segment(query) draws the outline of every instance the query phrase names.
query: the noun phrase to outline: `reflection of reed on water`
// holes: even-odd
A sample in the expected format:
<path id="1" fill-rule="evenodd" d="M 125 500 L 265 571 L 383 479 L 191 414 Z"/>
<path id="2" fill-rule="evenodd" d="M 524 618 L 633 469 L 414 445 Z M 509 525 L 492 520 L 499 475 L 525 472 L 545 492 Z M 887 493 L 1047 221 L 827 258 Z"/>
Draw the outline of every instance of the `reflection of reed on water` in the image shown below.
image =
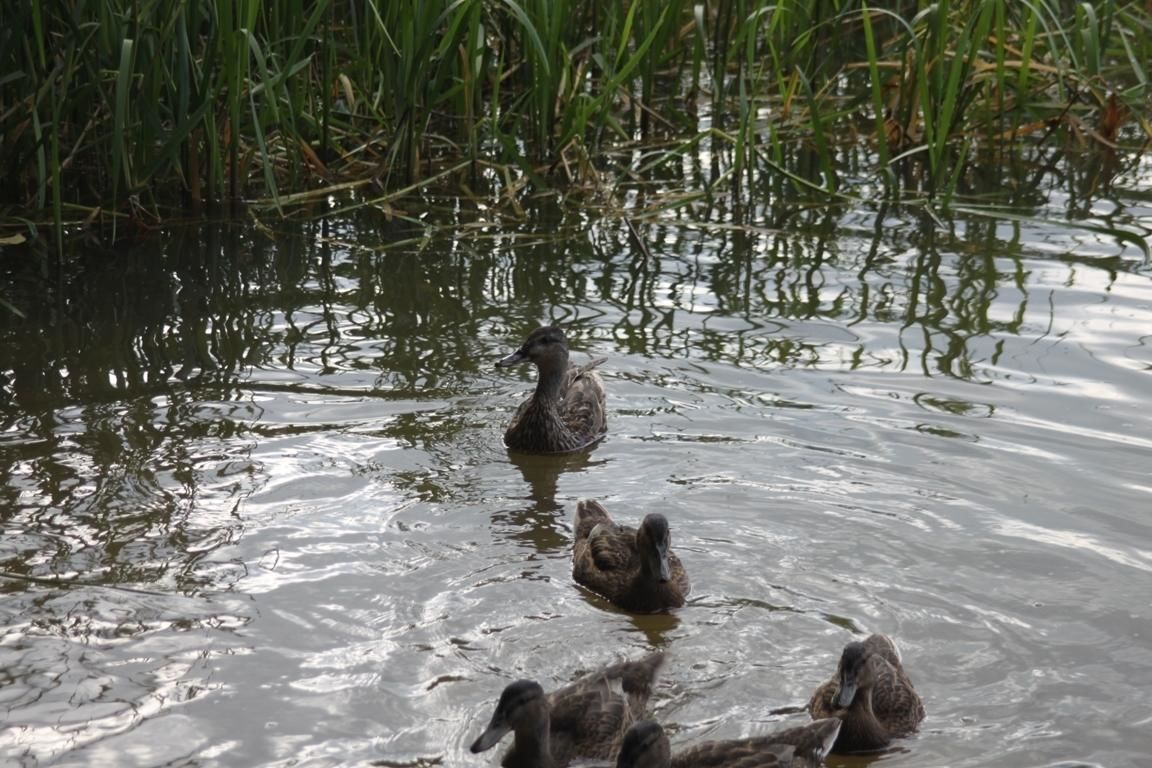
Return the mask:
<path id="1" fill-rule="evenodd" d="M 640 226 L 649 248 L 633 248 L 624 227 L 542 203 L 521 222 L 479 230 L 464 209 L 438 211 L 419 246 L 411 233 L 354 221 L 340 244 L 316 222 L 271 239 L 250 228 L 221 224 L 172 231 L 110 251 L 77 250 L 60 259 L 31 247 L 0 252 L 0 429 L 22 441 L 9 443 L 0 465 L 0 521 L 44 522 L 65 541 L 47 560 L 64 570 L 75 567 L 73 554 L 98 541 L 110 573 L 147 582 L 196 534 L 185 531 L 193 498 L 204 502 L 206 461 L 187 450 L 205 435 L 229 443 L 219 466 L 246 465 L 251 426 L 263 418 L 253 391 L 312 387 L 336 394 L 371 391 L 390 415 L 375 434 L 443 457 L 442 478 L 429 485 L 424 468 L 407 488 L 403 471 L 390 478 L 405 492 L 449 504 L 469 498 L 474 484 L 454 468 L 457 453 L 481 420 L 461 397 L 486 395 L 479 376 L 503 350 L 510 330 L 544 318 L 589 321 L 602 343 L 597 353 L 732 364 L 853 369 L 870 366 L 973 381 L 999 362 L 1004 337 L 1048 333 L 1057 309 L 1047 291 L 1040 298 L 1032 270 L 1051 264 L 1071 287 L 1100 272 L 1069 267 L 1084 260 L 1101 267 L 1101 251 L 1048 253 L 1030 245 L 1018 222 L 959 213 L 947 225 L 913 209 L 810 206 L 767 195 L 739 209 L 720 195 L 707 206 L 664 211 L 656 222 Z M 583 452 L 572 456 L 511 456 L 529 489 L 518 509 L 507 513 L 510 528 L 543 552 L 569 547 L 567 500 L 556 496 L 560 473 L 585 471 L 593 459 Z M 1109 256 L 1108 281 L 1142 263 Z M 1083 207 L 1095 182 L 1086 178 L 1076 204 Z M 1037 206 L 1041 203 L 1018 191 L 1013 203 Z M 147 505 L 133 500 L 139 488 L 149 491 Z"/>
<path id="2" fill-rule="evenodd" d="M 36 254 L 8 260 L 0 297 L 25 317 L 0 310 L 0 359 L 8 359 L 0 385 L 0 402 L 86 401 L 133 392 L 164 392 L 182 381 L 225 388 L 214 396 L 224 400 L 237 384 L 270 369 L 335 374 L 351 370 L 375 373 L 377 389 L 408 398 L 468 392 L 510 329 L 548 318 L 570 325 L 572 317 L 598 316 L 594 326 L 621 354 L 700 359 L 741 365 L 844 366 L 889 365 L 969 380 L 990 360 L 988 336 L 1048 326 L 1053 308 L 1031 300 L 1025 247 L 1009 224 L 981 216 L 956 217 L 945 231 L 936 219 L 900 208 L 868 211 L 762 203 L 736 212 L 719 200 L 707 210 L 675 212 L 643 230 L 649 242 L 667 245 L 642 252 L 630 246 L 624 228 L 601 227 L 587 234 L 583 217 L 542 209 L 533 220 L 549 222 L 547 233 L 526 225 L 477 240 L 459 211 L 459 232 L 446 226 L 437 248 L 387 248 L 387 238 L 411 233 L 378 233 L 380 250 L 351 246 L 338 250 L 306 226 L 273 242 L 235 227 L 207 225 L 192 232 L 177 231 L 114 253 L 74 253 L 61 262 Z M 868 324 L 901 329 L 896 343 L 868 335 Z M 1115 259 L 1117 271 L 1139 266 Z M 1075 262 L 1070 252 L 1054 258 Z M 831 340 L 821 329 L 838 329 Z"/>

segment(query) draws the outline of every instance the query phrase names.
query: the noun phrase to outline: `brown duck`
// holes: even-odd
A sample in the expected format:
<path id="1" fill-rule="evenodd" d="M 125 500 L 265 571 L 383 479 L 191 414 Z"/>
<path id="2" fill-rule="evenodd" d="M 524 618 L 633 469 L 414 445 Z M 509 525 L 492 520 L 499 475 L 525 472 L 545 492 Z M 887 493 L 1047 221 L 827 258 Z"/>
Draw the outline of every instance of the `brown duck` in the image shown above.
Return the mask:
<path id="1" fill-rule="evenodd" d="M 624 738 L 615 768 L 809 768 L 821 765 L 842 726 L 840 719 L 828 718 L 763 736 L 735 740 L 703 742 L 672 755 L 668 738 L 659 724 L 651 721 L 642 721 L 632 726 Z"/>
<path id="2" fill-rule="evenodd" d="M 635 612 L 653 612 L 682 606 L 690 590 L 690 582 L 679 558 L 670 550 L 671 540 L 667 519 L 660 513 L 649 513 L 637 529 L 615 524 L 602 505 L 594 500 L 578 501 L 573 561 L 573 576 L 575 580 L 624 609 Z"/>
<path id="3" fill-rule="evenodd" d="M 518 350 L 497 362 L 498 367 L 508 367 L 525 362 L 532 362 L 538 369 L 537 385 L 533 394 L 521 404 L 504 434 L 505 445 L 510 449 L 532 453 L 559 453 L 579 450 L 601 439 L 607 431 L 605 395 L 602 381 L 596 369 L 604 360 L 599 358 L 583 365 L 569 365 L 569 354 L 566 336 L 557 326 L 547 326 L 533 331 Z"/>
<path id="4" fill-rule="evenodd" d="M 848 643 L 843 650 L 836 675 L 816 689 L 807 707 L 813 718 L 839 717 L 844 722 L 832 750 L 839 753 L 874 751 L 887 747 L 892 739 L 914 733 L 925 716 L 923 703 L 903 668 L 899 652 L 892 640 L 883 634 L 874 634 L 863 640 Z"/>
<path id="5" fill-rule="evenodd" d="M 594 672 L 559 690 L 546 694 L 538 683 L 526 679 L 511 683 L 504 689 L 488 726 L 470 747 L 474 754 L 493 748 L 510 730 L 514 733 L 514 743 L 500 763 L 505 768 L 562 768 L 575 758 L 614 759 L 629 726 L 643 716 L 656 674 L 664 660 L 664 653 L 657 652 L 634 661 L 625 661 Z"/>

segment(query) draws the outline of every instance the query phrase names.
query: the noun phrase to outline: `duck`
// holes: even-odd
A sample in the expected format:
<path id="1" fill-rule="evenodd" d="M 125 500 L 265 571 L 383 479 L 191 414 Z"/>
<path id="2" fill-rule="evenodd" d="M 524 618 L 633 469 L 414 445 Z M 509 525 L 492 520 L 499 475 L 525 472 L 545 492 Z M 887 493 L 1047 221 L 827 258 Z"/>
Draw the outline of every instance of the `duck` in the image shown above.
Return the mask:
<path id="1" fill-rule="evenodd" d="M 639 613 L 651 613 L 683 606 L 690 589 L 689 578 L 679 558 L 670 550 L 671 540 L 668 521 L 662 513 L 651 513 L 645 516 L 637 529 L 613 523 L 603 504 L 588 499 L 577 502 L 575 543 L 573 553 L 573 579 L 626 610 Z"/>
<path id="2" fill-rule="evenodd" d="M 914 733 L 925 716 L 924 705 L 903 667 L 899 650 L 892 639 L 882 634 L 873 634 L 861 641 L 851 641 L 844 647 L 835 676 L 818 687 L 806 707 L 813 718 L 837 717 L 844 721 L 832 751 L 840 753 L 876 751 L 888 747 L 893 739 Z"/>
<path id="3" fill-rule="evenodd" d="M 633 724 L 625 735 L 616 763 L 616 768 L 810 768 L 822 765 L 842 726 L 842 721 L 837 718 L 827 718 L 766 735 L 735 740 L 703 742 L 672 755 L 667 735 L 658 723 L 647 720 Z"/>
<path id="4" fill-rule="evenodd" d="M 503 756 L 501 764 L 504 768 L 564 768 L 575 758 L 614 759 L 627 729 L 643 717 L 657 673 L 665 658 L 664 652 L 654 652 L 641 658 L 609 665 L 547 695 L 539 683 L 531 680 L 518 680 L 505 687 L 487 727 L 469 748 L 473 754 L 491 749 L 510 731 L 514 733 L 513 745 Z"/>
<path id="5" fill-rule="evenodd" d="M 505 445 L 512 450 L 530 453 L 565 453 L 580 450 L 602 440 L 607 430 L 606 397 L 602 380 L 596 368 L 604 362 L 604 358 L 596 359 L 582 365 L 570 364 L 567 338 L 558 326 L 546 326 L 537 329 L 530 334 L 519 349 L 497 362 L 497 367 L 509 367 L 526 362 L 534 364 L 538 371 L 537 385 L 533 394 L 520 405 L 504 434 Z"/>

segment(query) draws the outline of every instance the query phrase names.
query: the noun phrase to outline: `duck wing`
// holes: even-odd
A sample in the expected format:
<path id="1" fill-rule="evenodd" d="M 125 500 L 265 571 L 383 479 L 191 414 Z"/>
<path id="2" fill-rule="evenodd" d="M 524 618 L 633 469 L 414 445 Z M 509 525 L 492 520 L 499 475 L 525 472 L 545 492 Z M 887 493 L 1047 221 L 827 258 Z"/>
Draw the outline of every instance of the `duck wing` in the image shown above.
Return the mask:
<path id="1" fill-rule="evenodd" d="M 563 391 L 560 409 L 563 422 L 573 434 L 590 441 L 597 439 L 607 432 L 606 415 L 606 396 L 602 380 L 596 369 L 605 359 L 601 358 L 582 365 L 569 367 Z"/>
<path id="2" fill-rule="evenodd" d="M 671 574 L 671 583 L 678 591 L 681 598 L 681 604 L 691 591 L 691 583 L 685 568 L 677 555 L 673 551 L 669 555 L 669 563 Z"/>
<path id="3" fill-rule="evenodd" d="M 788 745 L 794 748 L 793 760 L 796 765 L 820 765 L 831 750 L 844 722 L 838 718 L 826 718 L 784 729 L 761 737 L 754 737 L 751 741 Z"/>
<path id="4" fill-rule="evenodd" d="M 636 552 L 635 529 L 615 524 L 602 505 L 593 500 L 583 500 L 578 503 L 577 514 L 576 537 L 573 555 L 573 574 L 577 581 L 609 596 L 627 585 L 624 575 L 637 569 L 639 565 Z"/>
<path id="5" fill-rule="evenodd" d="M 610 529 L 600 529 L 588 541 L 588 550 L 597 570 L 604 572 L 630 573 L 639 569 L 639 563 L 636 546 L 636 532 L 634 528 L 623 526 L 615 526 Z"/>
<path id="6" fill-rule="evenodd" d="M 593 530 L 598 527 L 614 528 L 615 525 L 603 505 L 593 499 L 584 499 L 577 502 L 575 538 L 578 543 L 589 538 Z"/>
<path id="7" fill-rule="evenodd" d="M 681 768 L 766 768 L 773 766 L 796 768 L 803 766 L 819 766 L 830 750 L 840 729 L 841 721 L 834 719 L 819 721 L 763 736 L 729 741 L 706 742 L 679 753 L 673 758 L 672 765 Z"/>
<path id="8" fill-rule="evenodd" d="M 835 706 L 834 701 L 839 689 L 838 679 L 833 678 L 822 683 L 813 694 L 806 706 L 807 710 L 813 719 L 820 719 L 837 717 L 837 713 L 842 711 Z"/>
<path id="9" fill-rule="evenodd" d="M 674 768 L 798 768 L 809 766 L 819 766 L 832 747 L 843 723 L 833 717 L 789 728 L 767 735 L 729 741 L 706 742 L 679 753 L 671 760 Z"/>
<path id="10" fill-rule="evenodd" d="M 632 723 L 643 717 L 656 675 L 665 658 L 661 651 L 639 659 L 621 662 L 596 671 L 549 695 L 552 752 L 558 768 L 577 757 L 611 759 L 615 757 L 625 733 Z"/>
<path id="11" fill-rule="evenodd" d="M 632 722 L 627 701 L 620 695 L 608 695 L 600 686 L 578 684 L 556 693 L 550 703 L 550 731 L 551 749 L 556 768 L 561 768 L 575 758 L 592 758 L 609 759 L 615 756 L 624 733 Z"/>
<path id="12" fill-rule="evenodd" d="M 886 659 L 893 667 L 900 668 L 902 664 L 902 660 L 900 652 L 894 641 L 888 636 L 883 634 L 875 633 L 866 638 L 862 642 L 871 654 L 879 655 Z"/>
<path id="13" fill-rule="evenodd" d="M 697 745 L 674 755 L 671 761 L 671 768 L 787 768 L 793 765 L 793 759 L 795 748 L 789 745 L 772 743 L 756 744 L 750 738 L 745 740 L 708 742 Z"/>
<path id="14" fill-rule="evenodd" d="M 914 688 L 910 679 L 901 667 L 891 667 L 888 671 L 878 676 L 872 691 L 872 707 L 876 718 L 893 737 L 903 736 L 916 731 L 920 723 L 925 718 L 925 711 L 922 700 Z"/>
<path id="15" fill-rule="evenodd" d="M 625 661 L 606 667 L 602 673 L 609 681 L 619 680 L 631 708 L 637 715 L 641 715 L 646 708 L 657 674 L 667 657 L 663 650 L 649 654 L 639 659 Z"/>
<path id="16" fill-rule="evenodd" d="M 885 634 L 874 634 L 862 641 L 870 653 L 881 657 L 888 663 L 878 676 L 872 690 L 872 708 L 877 719 L 892 737 L 905 735 L 916 730 L 925 715 L 923 704 L 903 666 L 900 652 L 894 641 Z"/>

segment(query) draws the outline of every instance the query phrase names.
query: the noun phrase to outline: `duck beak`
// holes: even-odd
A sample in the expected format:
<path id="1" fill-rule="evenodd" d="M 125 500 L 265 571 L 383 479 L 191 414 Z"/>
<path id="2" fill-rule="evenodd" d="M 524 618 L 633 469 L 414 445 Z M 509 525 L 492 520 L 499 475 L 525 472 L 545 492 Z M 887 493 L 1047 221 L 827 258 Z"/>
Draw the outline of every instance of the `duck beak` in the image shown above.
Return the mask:
<path id="1" fill-rule="evenodd" d="M 659 578 L 661 583 L 665 583 L 669 582 L 671 578 L 670 565 L 667 549 L 662 547 L 659 551 Z"/>
<path id="2" fill-rule="evenodd" d="M 835 699 L 834 704 L 839 708 L 848 708 L 853 702 L 858 687 L 855 673 L 847 671 L 842 676 L 839 691 Z"/>
<path id="3" fill-rule="evenodd" d="M 497 712 L 493 716 L 492 720 L 485 731 L 474 741 L 470 748 L 472 753 L 478 753 L 486 751 L 495 746 L 511 729 L 504 720 L 501 713 Z"/>
<path id="4" fill-rule="evenodd" d="M 497 367 L 510 367 L 528 360 L 529 359 L 522 348 L 505 357 L 496 363 Z"/>

